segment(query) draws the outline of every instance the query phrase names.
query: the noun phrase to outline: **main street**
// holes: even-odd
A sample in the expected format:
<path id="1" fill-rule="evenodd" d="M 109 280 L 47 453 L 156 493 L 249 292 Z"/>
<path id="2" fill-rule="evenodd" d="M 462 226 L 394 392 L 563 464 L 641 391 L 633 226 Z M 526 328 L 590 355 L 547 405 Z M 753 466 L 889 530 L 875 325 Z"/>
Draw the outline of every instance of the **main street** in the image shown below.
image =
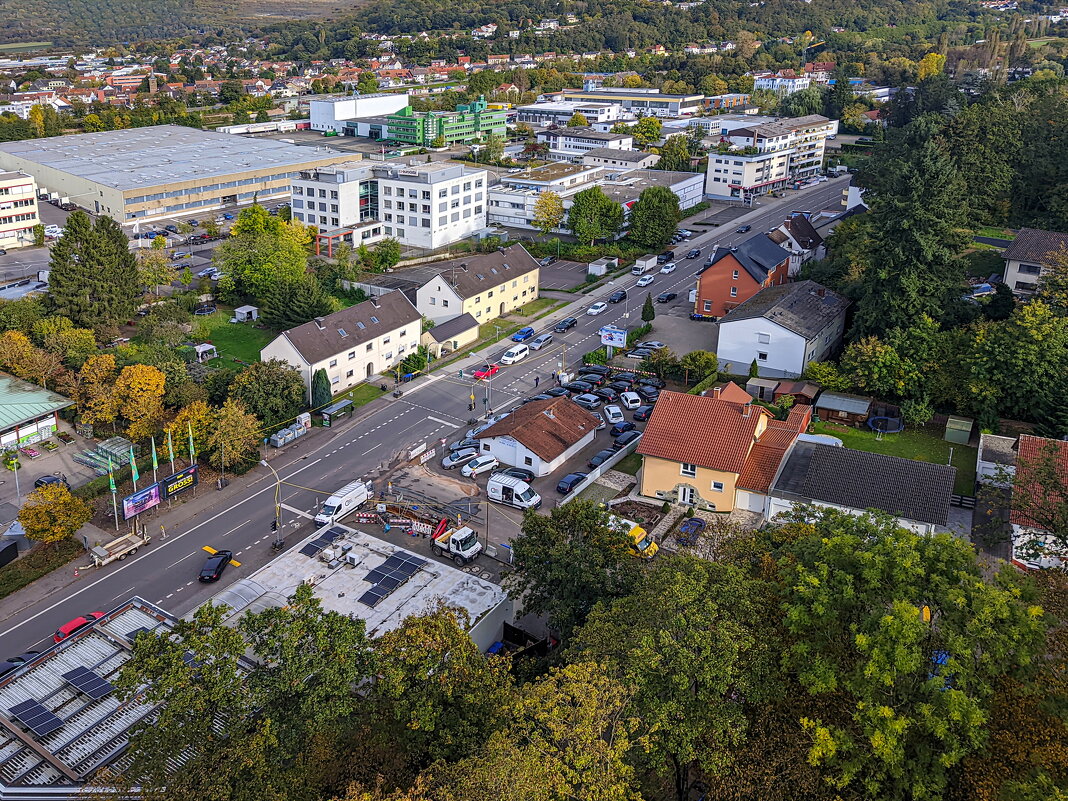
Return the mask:
<path id="1" fill-rule="evenodd" d="M 577 325 L 517 365 L 506 367 L 488 383 L 458 377 L 461 367 L 469 377 L 472 368 L 501 354 L 506 345 L 492 346 L 448 369 L 404 386 L 403 396 L 375 401 L 379 407 L 358 422 L 291 447 L 270 462 L 281 478 L 282 523 L 290 545 L 314 530 L 311 518 L 323 499 L 349 481 L 366 476 L 391 462 L 399 451 L 422 442 L 453 441 L 469 428 L 469 395 L 475 393 L 479 416 L 485 414 L 484 396 L 495 411 L 511 408 L 519 399 L 535 393 L 534 377 L 546 382 L 562 362 L 565 368 L 599 345 L 598 330 L 605 325 L 638 325 L 644 291 L 633 292 L 627 304 L 614 304 L 598 316 L 587 316 L 584 309 L 620 288 L 632 289 L 636 279 L 628 275 L 604 286 L 546 317 L 536 327 L 540 334 L 566 315 L 578 318 Z M 197 488 L 198 501 L 149 514 L 144 521 L 153 537 L 150 545 L 124 561 L 82 572 L 81 578 L 50 597 L 38 598 L 32 586 L 0 602 L 0 658 L 51 643 L 51 633 L 70 619 L 92 611 L 106 611 L 133 594 L 140 595 L 181 616 L 225 587 L 273 558 L 271 528 L 276 481 L 268 469 L 259 466 L 222 494 L 208 485 Z M 757 208 L 731 223 L 696 236 L 676 248 L 680 255 L 690 248 L 702 248 L 702 259 L 681 260 L 675 273 L 658 275 L 650 291 L 677 291 L 683 304 L 711 244 L 730 246 L 779 225 L 790 211 L 837 207 L 847 179 L 837 179 L 789 196 L 788 201 Z M 228 568 L 219 583 L 203 585 L 196 581 L 206 546 L 233 551 L 241 566 Z M 734 233 L 742 223 L 753 227 L 749 234 Z M 167 539 L 159 537 L 159 525 L 166 526 Z M 203 503 L 216 493 L 220 502 Z M 190 517 L 190 509 L 202 508 Z"/>

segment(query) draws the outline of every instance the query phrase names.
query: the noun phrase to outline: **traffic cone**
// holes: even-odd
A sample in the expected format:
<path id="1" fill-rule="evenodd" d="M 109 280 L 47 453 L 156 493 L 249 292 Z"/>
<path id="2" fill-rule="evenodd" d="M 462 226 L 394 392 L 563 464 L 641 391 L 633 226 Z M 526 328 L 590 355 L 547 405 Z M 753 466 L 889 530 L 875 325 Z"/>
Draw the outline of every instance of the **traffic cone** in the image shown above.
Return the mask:
<path id="1" fill-rule="evenodd" d="M 79 578 L 80 574 L 79 569 L 78 567 L 75 567 L 74 572 L 74 578 Z"/>

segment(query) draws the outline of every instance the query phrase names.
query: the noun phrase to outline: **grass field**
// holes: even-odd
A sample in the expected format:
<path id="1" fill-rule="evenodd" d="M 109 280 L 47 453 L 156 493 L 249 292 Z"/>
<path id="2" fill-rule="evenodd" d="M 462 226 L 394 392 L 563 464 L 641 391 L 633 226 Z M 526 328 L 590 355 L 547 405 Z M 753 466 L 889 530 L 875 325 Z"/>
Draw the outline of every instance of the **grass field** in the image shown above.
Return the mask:
<path id="1" fill-rule="evenodd" d="M 277 335 L 273 330 L 255 328 L 252 324 L 246 323 L 232 324 L 228 322 L 232 315 L 232 309 L 219 307 L 219 311 L 211 315 L 195 318 L 194 339 L 209 342 L 216 347 L 220 357 L 207 363 L 214 367 L 232 366 L 235 360 L 248 364 L 259 361 L 259 351 Z"/>
<path id="2" fill-rule="evenodd" d="M 640 468 L 642 463 L 642 457 L 636 453 L 631 453 L 615 465 L 613 469 L 636 477 L 636 475 Z"/>
<path id="3" fill-rule="evenodd" d="M 19 43 L 0 44 L 0 52 L 6 52 L 29 51 L 51 47 L 52 42 L 25 42 Z"/>
<path id="4" fill-rule="evenodd" d="M 1016 233 L 1007 228 L 992 226 L 980 226 L 972 230 L 973 236 L 980 236 L 992 238 L 998 238 L 1010 240 L 1016 238 Z"/>
<path id="5" fill-rule="evenodd" d="M 936 464 L 950 464 L 950 448 L 952 448 L 952 464 L 957 470 L 954 493 L 967 496 L 974 496 L 977 452 L 976 448 L 949 443 L 939 437 L 940 429 L 923 430 L 919 429 L 908 429 L 898 434 L 889 434 L 878 440 L 875 433 L 865 429 L 857 429 L 832 423 L 820 422 L 812 424 L 813 432 L 837 437 L 843 441 L 845 446 L 856 450 L 906 458 Z"/>
<path id="6" fill-rule="evenodd" d="M 352 400 L 354 407 L 359 407 L 368 403 L 384 394 L 378 386 L 364 383 L 357 386 L 343 393 L 340 393 L 334 396 L 332 402 L 335 402 L 346 399 Z"/>
<path id="7" fill-rule="evenodd" d="M 529 317 L 537 315 L 541 312 L 552 309 L 562 302 L 551 298 L 539 298 L 523 306 L 514 312 L 510 312 L 509 316 L 522 317 Z"/>

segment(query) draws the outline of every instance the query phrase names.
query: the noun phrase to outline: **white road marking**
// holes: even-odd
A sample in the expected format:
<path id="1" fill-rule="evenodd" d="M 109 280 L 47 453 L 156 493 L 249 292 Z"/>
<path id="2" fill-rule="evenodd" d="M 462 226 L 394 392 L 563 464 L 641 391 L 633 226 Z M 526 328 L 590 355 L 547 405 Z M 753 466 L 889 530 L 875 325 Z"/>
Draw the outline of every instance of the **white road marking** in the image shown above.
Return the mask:
<path id="1" fill-rule="evenodd" d="M 428 416 L 426 419 L 439 423 L 445 426 L 452 427 L 456 427 L 459 423 L 454 423 L 447 421 L 441 419 L 433 416 Z"/>
<path id="2" fill-rule="evenodd" d="M 361 456 L 369 454 L 371 452 L 381 446 L 381 442 L 368 450 L 361 454 Z"/>
<path id="3" fill-rule="evenodd" d="M 301 517 L 308 519 L 312 519 L 313 515 L 303 511 L 295 508 L 286 504 L 280 504 L 280 508 L 296 514 Z"/>
<path id="4" fill-rule="evenodd" d="M 237 526 L 226 532 L 221 536 L 225 536 L 230 534 L 237 530 L 251 521 L 252 520 L 247 520 Z"/>
<path id="5" fill-rule="evenodd" d="M 186 559 L 190 558 L 190 557 L 195 555 L 200 552 L 194 552 L 185 556 L 168 566 L 167 571 L 179 564 Z"/>

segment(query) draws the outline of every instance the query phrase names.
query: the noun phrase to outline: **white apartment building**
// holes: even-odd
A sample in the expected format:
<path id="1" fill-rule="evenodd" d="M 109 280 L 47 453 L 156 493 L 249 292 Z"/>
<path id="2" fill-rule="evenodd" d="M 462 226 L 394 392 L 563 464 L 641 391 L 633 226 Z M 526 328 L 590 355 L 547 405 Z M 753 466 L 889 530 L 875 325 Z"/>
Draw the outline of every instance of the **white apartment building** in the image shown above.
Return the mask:
<path id="1" fill-rule="evenodd" d="M 634 151 L 634 138 L 630 134 L 603 132 L 587 127 L 563 128 L 538 132 L 536 137 L 537 142 L 547 144 L 549 148 L 549 159 L 556 161 L 579 161 L 583 155 L 592 150 L 607 149 L 622 151 Z"/>
<path id="2" fill-rule="evenodd" d="M 656 89 L 642 88 L 635 89 L 617 88 L 580 89 L 568 89 L 544 95 L 546 100 L 570 103 L 611 103 L 619 106 L 625 111 L 638 116 L 674 117 L 697 114 L 703 110 L 704 96 L 700 94 L 687 95 L 665 94 Z"/>
<path id="3" fill-rule="evenodd" d="M 788 95 L 807 88 L 812 85 L 812 78 L 806 75 L 796 75 L 791 69 L 774 73 L 763 73 L 754 75 L 754 90 L 768 90 L 783 96 Z"/>
<path id="4" fill-rule="evenodd" d="M 302 172 L 292 182 L 292 208 L 294 219 L 318 227 L 322 239 L 354 245 L 373 242 L 385 237 L 394 237 L 407 247 L 435 250 L 464 239 L 486 227 L 487 171 L 448 163 L 436 163 L 408 166 L 363 162 L 349 163 Z"/>
<path id="5" fill-rule="evenodd" d="M 0 249 L 14 248 L 33 244 L 33 227 L 40 222 L 37 204 L 37 186 L 34 178 L 22 172 L 0 172 Z"/>
<path id="6" fill-rule="evenodd" d="M 309 101 L 310 125 L 312 130 L 323 132 L 334 130 L 340 135 L 344 133 L 346 122 L 359 117 L 384 116 L 401 110 L 410 105 L 409 95 L 405 92 L 397 93 L 377 93 L 365 95 L 358 94 L 343 96 L 317 98 Z"/>
<path id="7" fill-rule="evenodd" d="M 279 359 L 293 366 L 303 378 L 310 402 L 313 376 L 320 368 L 326 372 L 333 394 L 344 391 L 391 368 L 418 346 L 421 335 L 421 316 L 402 291 L 393 291 L 282 332 L 261 350 L 261 360 Z"/>
<path id="8" fill-rule="evenodd" d="M 705 188 L 706 195 L 724 198 L 746 198 L 785 188 L 791 181 L 803 179 L 820 171 L 824 157 L 826 140 L 837 133 L 838 122 L 818 115 L 785 119 L 743 127 L 725 126 L 721 133 L 721 149 L 710 153 Z"/>
<path id="9" fill-rule="evenodd" d="M 622 107 L 616 104 L 600 103 L 544 102 L 517 107 L 517 122 L 541 125 L 550 125 L 565 126 L 577 112 L 583 115 L 589 124 L 615 122 L 623 119 Z"/>

